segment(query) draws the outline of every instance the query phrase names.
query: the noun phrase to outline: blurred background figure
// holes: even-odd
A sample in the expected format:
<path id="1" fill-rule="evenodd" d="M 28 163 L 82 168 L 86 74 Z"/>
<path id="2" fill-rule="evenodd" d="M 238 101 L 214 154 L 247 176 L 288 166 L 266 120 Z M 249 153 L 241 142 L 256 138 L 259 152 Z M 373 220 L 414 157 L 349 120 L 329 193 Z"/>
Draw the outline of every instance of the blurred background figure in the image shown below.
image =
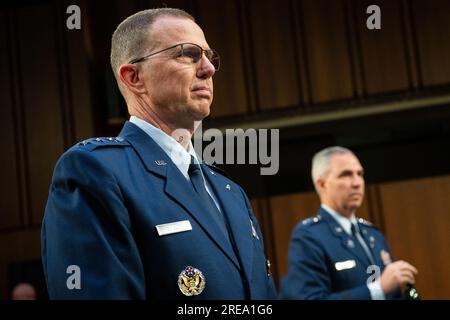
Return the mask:
<path id="1" fill-rule="evenodd" d="M 36 300 L 36 291 L 34 287 L 34 286 L 29 283 L 20 283 L 13 287 L 13 289 L 11 295 L 12 300 Z"/>
<path id="2" fill-rule="evenodd" d="M 324 149 L 316 154 L 312 161 L 312 179 L 321 203 L 318 214 L 314 217 L 301 221 L 294 230 L 289 251 L 288 273 L 281 283 L 282 297 L 286 299 L 353 299 L 380 300 L 401 298 L 400 288 L 404 293 L 407 287 L 414 285 L 417 269 L 406 261 L 393 261 L 392 254 L 382 232 L 366 220 L 356 217 L 355 212 L 362 204 L 365 192 L 364 170 L 359 160 L 351 150 L 337 146 Z M 373 270 L 378 270 L 378 274 L 373 276 Z"/>

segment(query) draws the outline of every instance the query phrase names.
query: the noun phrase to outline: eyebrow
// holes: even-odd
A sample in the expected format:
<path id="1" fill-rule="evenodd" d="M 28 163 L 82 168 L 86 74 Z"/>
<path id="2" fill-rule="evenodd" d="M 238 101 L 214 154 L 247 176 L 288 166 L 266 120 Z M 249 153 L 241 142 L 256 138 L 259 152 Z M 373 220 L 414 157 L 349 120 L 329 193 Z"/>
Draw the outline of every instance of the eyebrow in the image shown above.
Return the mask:
<path id="1" fill-rule="evenodd" d="M 346 169 L 346 170 L 341 171 L 338 176 L 340 177 L 341 176 L 350 175 L 348 174 L 353 174 L 353 171 L 351 170 Z M 359 174 L 363 175 L 364 173 L 364 169 L 356 170 L 357 174 Z"/>

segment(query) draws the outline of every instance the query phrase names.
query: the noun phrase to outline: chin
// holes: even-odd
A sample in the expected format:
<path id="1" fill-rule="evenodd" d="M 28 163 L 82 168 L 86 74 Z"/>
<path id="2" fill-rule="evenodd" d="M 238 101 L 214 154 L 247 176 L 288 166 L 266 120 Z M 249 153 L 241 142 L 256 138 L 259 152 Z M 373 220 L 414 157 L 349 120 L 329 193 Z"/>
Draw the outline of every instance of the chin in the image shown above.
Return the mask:
<path id="1" fill-rule="evenodd" d="M 350 203 L 348 207 L 351 208 L 352 211 L 356 211 L 357 210 L 361 207 L 362 201 L 358 201 L 360 202 L 354 202 Z"/>
<path id="2" fill-rule="evenodd" d="M 196 121 L 200 121 L 209 116 L 210 114 L 210 107 L 209 105 L 207 106 L 200 106 L 195 110 L 194 115 Z"/>

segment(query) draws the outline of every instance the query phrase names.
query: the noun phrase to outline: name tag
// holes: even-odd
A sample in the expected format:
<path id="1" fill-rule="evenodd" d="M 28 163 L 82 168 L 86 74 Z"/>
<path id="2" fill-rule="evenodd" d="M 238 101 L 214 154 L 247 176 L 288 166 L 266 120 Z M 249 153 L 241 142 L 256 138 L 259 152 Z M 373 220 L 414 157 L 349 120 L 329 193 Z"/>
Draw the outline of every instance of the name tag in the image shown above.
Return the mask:
<path id="1" fill-rule="evenodd" d="M 158 225 L 155 226 L 159 236 L 163 236 L 165 235 L 183 232 L 192 230 L 192 228 L 191 224 L 189 220 L 182 220 L 184 221 L 180 221 L 169 223 Z"/>
<path id="2" fill-rule="evenodd" d="M 338 271 L 350 269 L 354 268 L 356 265 L 356 264 L 355 260 L 348 260 L 346 261 L 336 262 L 335 265 L 336 270 Z"/>

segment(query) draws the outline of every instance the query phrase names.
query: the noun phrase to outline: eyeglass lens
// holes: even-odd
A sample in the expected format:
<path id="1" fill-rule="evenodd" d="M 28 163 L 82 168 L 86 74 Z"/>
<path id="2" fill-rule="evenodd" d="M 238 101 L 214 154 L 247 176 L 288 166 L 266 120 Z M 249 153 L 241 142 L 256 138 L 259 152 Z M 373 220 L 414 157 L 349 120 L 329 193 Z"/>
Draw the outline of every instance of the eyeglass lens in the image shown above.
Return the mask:
<path id="1" fill-rule="evenodd" d="M 219 69 L 220 65 L 220 59 L 217 53 L 213 50 L 212 49 L 204 50 L 200 47 L 195 45 L 184 44 L 182 47 L 182 55 L 186 57 L 191 58 L 194 63 L 197 63 L 201 58 L 204 51 L 205 55 L 215 68 L 216 72 Z"/>

